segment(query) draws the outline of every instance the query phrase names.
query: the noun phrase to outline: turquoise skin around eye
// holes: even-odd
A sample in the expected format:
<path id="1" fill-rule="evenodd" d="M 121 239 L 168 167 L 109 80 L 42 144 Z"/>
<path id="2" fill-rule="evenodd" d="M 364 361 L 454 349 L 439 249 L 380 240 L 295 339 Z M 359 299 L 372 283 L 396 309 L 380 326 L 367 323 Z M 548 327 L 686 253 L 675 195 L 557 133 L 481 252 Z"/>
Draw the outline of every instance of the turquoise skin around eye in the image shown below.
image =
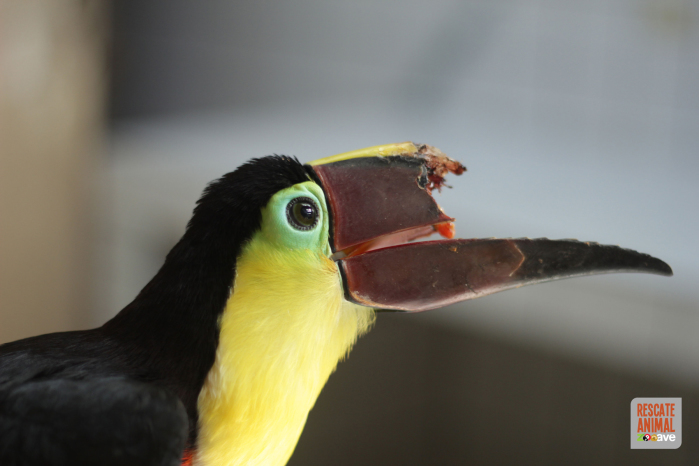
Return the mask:
<path id="1" fill-rule="evenodd" d="M 328 214 L 324 195 L 321 189 L 316 183 L 308 181 L 280 191 L 273 196 L 266 207 L 262 211 L 262 221 L 261 232 L 268 243 L 286 249 L 307 249 L 321 251 L 328 257 L 331 253 L 328 238 Z M 298 197 L 307 197 L 314 201 L 318 208 L 318 220 L 314 228 L 307 230 L 300 230 L 289 224 L 287 216 L 287 207 L 290 202 Z"/>

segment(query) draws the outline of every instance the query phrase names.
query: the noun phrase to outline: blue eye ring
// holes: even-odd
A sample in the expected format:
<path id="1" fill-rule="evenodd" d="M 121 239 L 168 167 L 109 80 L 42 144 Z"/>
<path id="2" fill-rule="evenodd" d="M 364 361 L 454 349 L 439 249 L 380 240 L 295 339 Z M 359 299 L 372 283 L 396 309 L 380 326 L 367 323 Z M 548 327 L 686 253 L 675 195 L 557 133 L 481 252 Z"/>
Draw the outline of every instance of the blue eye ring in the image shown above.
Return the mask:
<path id="1" fill-rule="evenodd" d="M 319 221 L 320 211 L 316 202 L 308 197 L 298 197 L 288 202 L 286 209 L 287 222 L 294 228 L 301 231 L 309 231 L 315 228 Z"/>

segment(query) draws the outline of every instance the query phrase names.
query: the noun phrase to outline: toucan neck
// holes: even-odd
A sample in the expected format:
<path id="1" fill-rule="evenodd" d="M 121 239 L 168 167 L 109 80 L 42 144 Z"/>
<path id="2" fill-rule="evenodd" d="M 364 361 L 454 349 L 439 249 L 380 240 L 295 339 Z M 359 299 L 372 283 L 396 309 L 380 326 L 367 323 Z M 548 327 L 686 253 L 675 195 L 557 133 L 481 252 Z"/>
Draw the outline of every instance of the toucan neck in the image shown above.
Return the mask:
<path id="1" fill-rule="evenodd" d="M 122 352 L 121 356 L 136 377 L 159 383 L 175 392 L 185 405 L 190 421 L 190 446 L 197 440 L 197 398 L 207 375 L 214 363 L 219 342 L 218 320 L 224 309 L 233 283 L 235 271 L 235 255 L 216 253 L 218 244 L 214 241 L 208 243 L 192 241 L 185 236 L 170 253 L 161 269 L 132 302 L 99 330 L 108 338 L 118 341 Z"/>
<path id="2" fill-rule="evenodd" d="M 297 441 L 308 414 L 325 382 L 341 358 L 345 356 L 359 336 L 367 331 L 373 320 L 373 310 L 344 301 L 342 284 L 336 265 L 320 252 L 308 250 L 279 250 L 259 236 L 252 239 L 238 259 L 234 293 L 229 298 L 220 321 L 220 339 L 215 362 L 199 397 L 200 430 L 197 458 L 202 465 L 224 464 L 269 465 L 285 464 Z"/>
<path id="3" fill-rule="evenodd" d="M 201 331 L 205 328 L 215 331 L 217 321 L 224 308 L 232 286 L 235 269 L 235 259 L 229 255 L 218 253 L 215 246 L 198 241 L 191 241 L 185 236 L 171 251 L 164 264 L 154 278 L 149 282 L 132 302 L 104 326 L 106 331 L 123 336 L 130 334 L 139 334 L 139 341 L 145 342 L 153 340 L 161 344 L 175 340 L 180 345 L 187 345 L 202 339 Z"/>

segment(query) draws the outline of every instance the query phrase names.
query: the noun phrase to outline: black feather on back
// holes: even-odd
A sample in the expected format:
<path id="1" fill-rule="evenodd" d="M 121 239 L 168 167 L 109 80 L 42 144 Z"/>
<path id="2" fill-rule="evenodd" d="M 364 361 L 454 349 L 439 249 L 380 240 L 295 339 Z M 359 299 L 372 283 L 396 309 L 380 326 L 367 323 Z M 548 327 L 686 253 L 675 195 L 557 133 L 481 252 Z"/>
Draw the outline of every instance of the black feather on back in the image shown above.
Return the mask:
<path id="1" fill-rule="evenodd" d="M 180 400 L 173 393 L 154 384 L 147 384 L 120 377 L 103 377 L 81 380 L 72 380 L 64 378 L 37 380 L 23 384 L 3 393 L 0 427 L 0 460 L 3 466 L 63 466 L 86 465 L 115 466 L 180 466 L 188 429 L 186 412 Z"/>
<path id="2" fill-rule="evenodd" d="M 189 417 L 189 442 L 192 446 L 196 439 L 197 414 L 196 401 L 207 374 L 214 362 L 218 341 L 218 320 L 232 289 L 237 258 L 243 246 L 260 227 L 262 209 L 276 192 L 309 179 L 306 168 L 294 158 L 283 156 L 271 156 L 252 160 L 208 185 L 198 203 L 184 235 L 169 253 L 162 268 L 129 305 L 102 327 L 94 330 L 50 334 L 0 345 L 0 414 L 3 410 L 2 395 L 25 384 L 39 380 L 92 380 L 105 377 L 122 377 L 139 382 L 152 383 L 171 391 L 179 397 Z M 0 431 L 4 421 L 0 416 Z"/>

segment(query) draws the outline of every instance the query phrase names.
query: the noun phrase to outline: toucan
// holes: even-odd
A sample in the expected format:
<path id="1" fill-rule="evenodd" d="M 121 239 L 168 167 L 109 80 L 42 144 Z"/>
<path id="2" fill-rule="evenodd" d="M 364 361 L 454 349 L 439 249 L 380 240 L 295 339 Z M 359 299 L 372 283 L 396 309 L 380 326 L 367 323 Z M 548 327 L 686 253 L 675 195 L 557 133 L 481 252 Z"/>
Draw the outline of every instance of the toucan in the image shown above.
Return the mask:
<path id="1" fill-rule="evenodd" d="M 4 466 L 64 465 L 163 466 L 283 465 L 288 461 L 323 385 L 357 340 L 372 327 L 376 311 L 422 311 L 516 287 L 556 279 L 607 272 L 645 272 L 669 276 L 672 268 L 657 258 L 627 249 L 571 240 L 523 239 L 454 239 L 454 219 L 444 213 L 431 194 L 444 188 L 447 174 L 461 175 L 466 167 L 431 146 L 409 142 L 372 147 L 303 164 L 288 155 L 253 159 L 208 185 L 197 204 L 182 239 L 171 249 L 158 273 L 126 307 L 100 328 L 43 335 L 0 345 L 0 464 Z M 444 239 L 425 240 L 435 232 Z"/>

